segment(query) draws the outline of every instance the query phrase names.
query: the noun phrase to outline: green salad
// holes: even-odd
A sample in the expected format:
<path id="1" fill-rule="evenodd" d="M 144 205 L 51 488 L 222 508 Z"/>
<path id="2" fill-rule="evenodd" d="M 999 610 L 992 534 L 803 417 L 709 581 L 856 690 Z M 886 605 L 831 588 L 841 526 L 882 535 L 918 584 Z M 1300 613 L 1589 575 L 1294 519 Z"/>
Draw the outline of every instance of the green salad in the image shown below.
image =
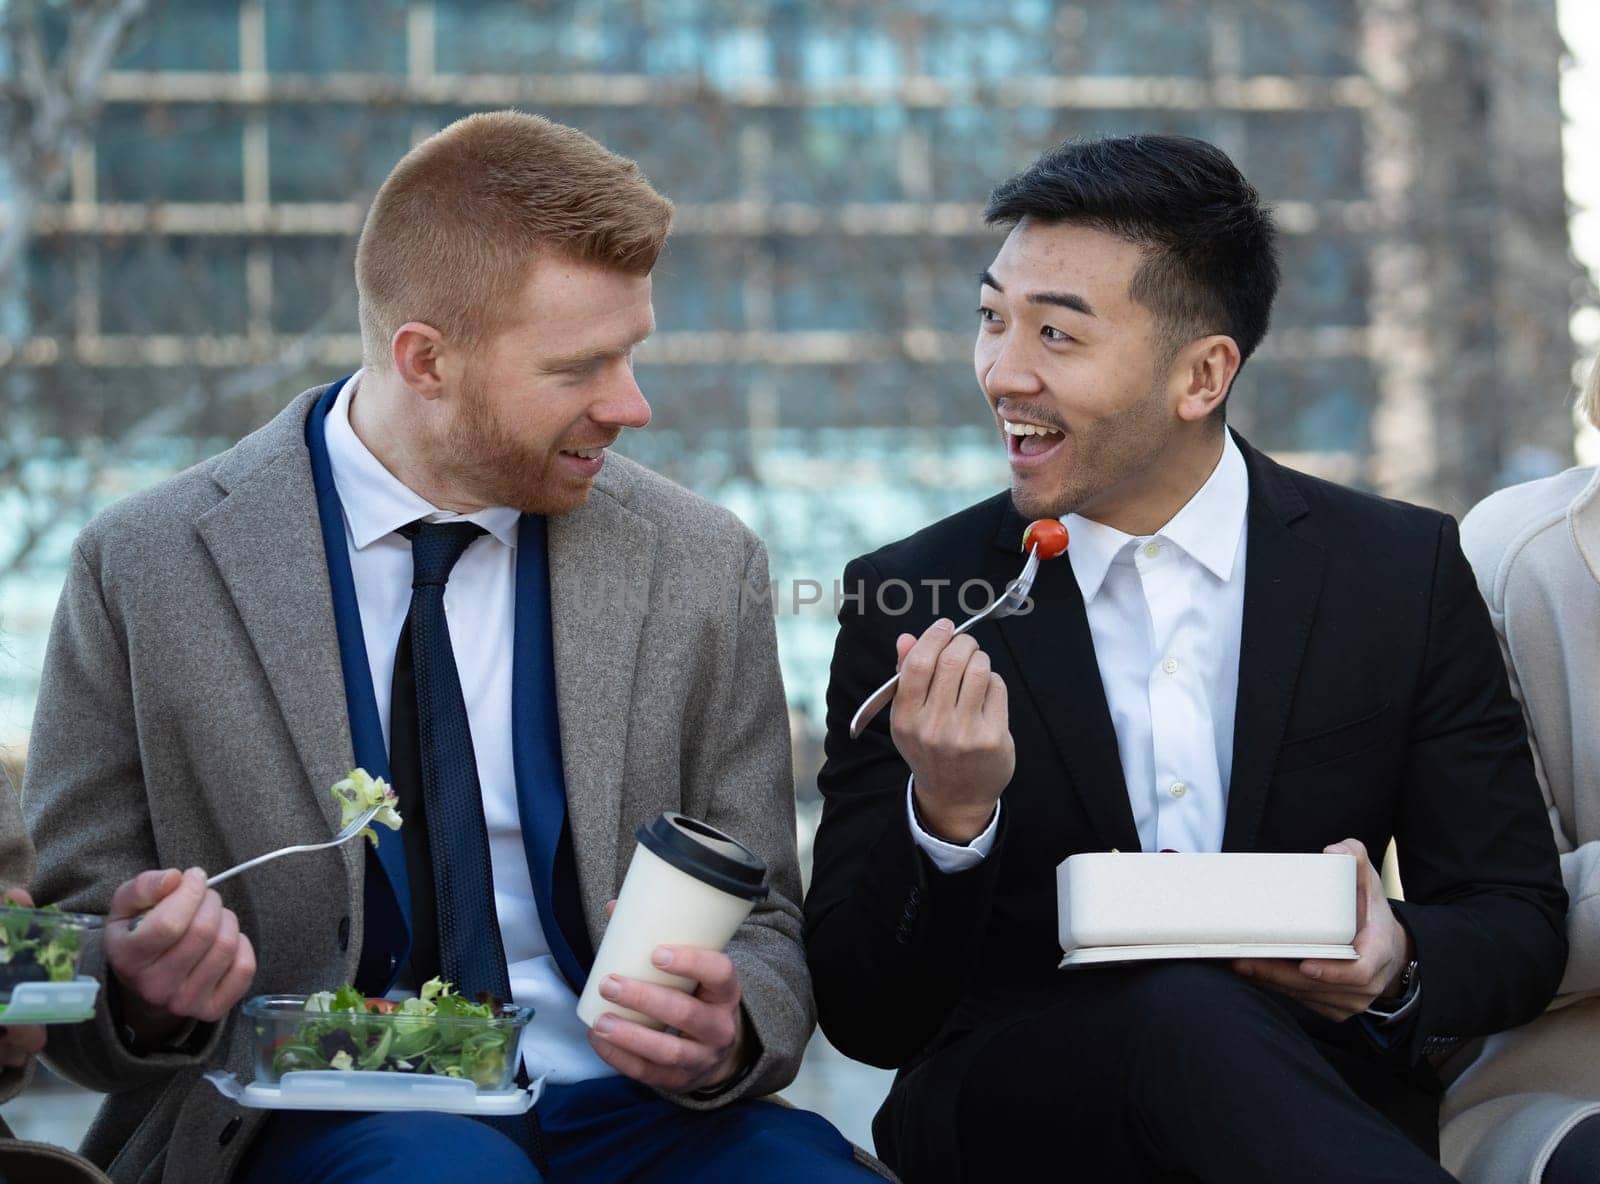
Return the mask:
<path id="1" fill-rule="evenodd" d="M 304 1018 L 292 1033 L 275 1042 L 271 1052 L 272 1067 L 277 1074 L 303 1070 L 371 1070 L 465 1078 L 482 1087 L 498 1087 L 505 1079 L 509 1059 L 515 1052 L 517 1009 L 492 1001 L 475 1003 L 453 992 L 450 984 L 435 978 L 423 985 L 420 997 L 398 1001 L 367 998 L 350 985 L 308 996 L 304 1005 Z"/>
<path id="2" fill-rule="evenodd" d="M 398 800 L 396 792 L 381 778 L 374 778 L 363 768 L 357 768 L 332 786 L 330 791 L 340 806 L 341 814 L 340 829 L 346 827 L 372 807 L 380 807 L 372 821 L 394 830 L 399 830 L 403 820 L 397 808 Z M 360 831 L 376 848 L 379 837 L 370 825 Z"/>
<path id="3" fill-rule="evenodd" d="M 0 993 L 8 1001 L 13 987 L 26 982 L 67 982 L 74 978 L 82 931 L 78 922 L 54 906 L 44 908 L 0 907 Z"/>

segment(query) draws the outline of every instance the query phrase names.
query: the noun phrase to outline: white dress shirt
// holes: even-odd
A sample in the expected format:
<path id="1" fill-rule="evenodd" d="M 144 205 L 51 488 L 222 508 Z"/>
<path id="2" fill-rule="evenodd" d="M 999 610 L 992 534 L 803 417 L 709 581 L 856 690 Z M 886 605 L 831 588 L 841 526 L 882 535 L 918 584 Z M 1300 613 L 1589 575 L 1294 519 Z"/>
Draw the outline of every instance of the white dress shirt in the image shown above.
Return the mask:
<path id="1" fill-rule="evenodd" d="M 514 1003 L 534 1007 L 536 1016 L 525 1032 L 520 1050 L 532 1076 L 548 1070 L 553 1082 L 574 1082 L 615 1073 L 594 1054 L 576 1014 L 576 996 L 561 976 L 542 926 L 522 839 L 512 747 L 512 646 L 519 511 L 495 506 L 465 516 L 437 509 L 391 474 L 355 434 L 348 415 L 361 373 L 348 380 L 326 419 L 326 440 L 334 483 L 341 502 L 364 641 L 386 748 L 390 737 L 391 687 L 399 636 L 409 610 L 413 567 L 411 545 L 396 529 L 416 520 L 474 522 L 489 532 L 470 544 L 450 574 L 444 598 L 453 652 L 467 708 L 489 842 L 496 908 Z"/>
<path id="2" fill-rule="evenodd" d="M 1080 587 L 1141 847 L 1146 851 L 1216 852 L 1221 849 L 1230 776 L 1243 611 L 1248 473 L 1232 434 L 1225 433 L 1222 455 L 1207 481 L 1164 527 L 1151 536 L 1136 537 L 1072 513 L 1061 519 L 1069 530 L 1071 566 Z M 966 846 L 941 842 L 917 823 L 908 786 L 907 811 L 914 838 L 940 869 L 950 873 L 976 865 L 992 850 L 999 808 L 985 833 Z"/>

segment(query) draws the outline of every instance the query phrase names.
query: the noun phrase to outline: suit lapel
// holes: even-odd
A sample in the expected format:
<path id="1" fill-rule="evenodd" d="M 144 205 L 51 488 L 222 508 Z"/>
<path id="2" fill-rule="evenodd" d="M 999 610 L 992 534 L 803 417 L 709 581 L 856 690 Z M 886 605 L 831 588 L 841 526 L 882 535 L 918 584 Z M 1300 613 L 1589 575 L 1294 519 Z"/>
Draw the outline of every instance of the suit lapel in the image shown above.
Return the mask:
<path id="1" fill-rule="evenodd" d="M 618 866 L 626 752 L 635 677 L 654 564 L 655 528 L 628 508 L 615 491 L 626 486 L 626 478 L 608 470 L 581 509 L 549 520 L 548 548 L 557 699 L 569 819 L 590 932 L 599 933 L 605 924 L 603 905 L 613 891 Z"/>
<path id="2" fill-rule="evenodd" d="M 1070 566 L 1070 550 L 1065 558 L 1042 563 L 1032 591 L 1033 610 L 995 623 L 1027 692 L 1040 713 L 1050 739 L 1070 775 L 1102 846 L 1127 851 L 1140 851 L 1140 843 L 1125 785 L 1117 741 L 1104 693 L 1081 592 Z M 1026 523 L 1007 499 L 1003 504 L 1000 527 L 990 550 L 985 577 L 997 592 L 1018 575 L 1025 558 L 1019 545 Z"/>
<path id="3" fill-rule="evenodd" d="M 1279 467 L 1238 439 L 1249 470 L 1250 486 L 1243 618 L 1231 774 L 1222 850 L 1254 850 L 1271 776 L 1291 708 L 1298 675 L 1322 586 L 1325 557 L 1322 547 L 1293 532 L 1289 525 L 1308 512 L 1304 499 Z"/>
<path id="4" fill-rule="evenodd" d="M 310 469 L 302 438 L 301 449 L 288 448 L 232 480 L 226 466 L 217 474 L 229 495 L 199 518 L 196 527 L 233 600 L 246 633 L 260 661 L 313 794 L 333 833 L 338 824 L 338 808 L 324 789 L 349 771 L 352 752 L 335 622 Z M 279 419 L 297 415 L 301 432 L 311 401 L 298 399 Z M 347 844 L 343 852 L 352 875 L 362 854 L 360 844 Z M 264 433 L 280 427 L 277 420 Z"/>

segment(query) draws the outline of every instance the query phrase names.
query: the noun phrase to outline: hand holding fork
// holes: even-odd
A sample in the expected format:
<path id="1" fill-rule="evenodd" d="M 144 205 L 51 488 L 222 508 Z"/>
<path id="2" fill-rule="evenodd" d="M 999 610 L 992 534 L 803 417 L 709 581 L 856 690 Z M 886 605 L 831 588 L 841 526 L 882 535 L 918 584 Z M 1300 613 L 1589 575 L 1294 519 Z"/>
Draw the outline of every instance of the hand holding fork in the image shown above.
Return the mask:
<path id="1" fill-rule="evenodd" d="M 851 731 L 856 735 L 873 713 L 895 699 L 890 731 L 897 750 L 912 771 L 913 803 L 921 826 L 936 837 L 964 845 L 984 832 L 994 817 L 1000 795 L 1011 780 L 1015 766 L 1015 749 L 1009 728 L 1008 693 L 1003 679 L 991 670 L 989 657 L 967 632 L 981 620 L 1013 614 L 1026 603 L 1040 560 L 1035 550 L 1017 580 L 986 609 L 959 626 L 941 618 L 918 638 L 903 633 L 897 640 L 898 673 L 864 704 Z"/>

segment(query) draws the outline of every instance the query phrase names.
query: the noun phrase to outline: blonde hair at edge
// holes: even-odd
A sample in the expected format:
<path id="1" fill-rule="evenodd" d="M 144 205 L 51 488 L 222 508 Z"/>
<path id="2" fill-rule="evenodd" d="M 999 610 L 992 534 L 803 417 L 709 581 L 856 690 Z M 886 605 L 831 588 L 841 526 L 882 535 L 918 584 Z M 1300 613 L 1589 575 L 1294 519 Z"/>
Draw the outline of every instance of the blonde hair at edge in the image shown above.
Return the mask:
<path id="1" fill-rule="evenodd" d="M 643 276 L 652 269 L 670 229 L 673 205 L 653 189 L 634 161 L 614 154 L 584 133 L 535 115 L 510 110 L 470 115 L 451 124 L 413 148 L 390 173 L 373 200 L 358 242 L 355 265 L 365 365 L 380 370 L 390 366 L 389 344 L 400 325 L 413 321 L 428 324 L 453 342 L 471 350 L 500 327 L 494 310 L 510 307 L 539 251 Z"/>
<path id="2" fill-rule="evenodd" d="M 1597 357 L 1590 369 L 1589 375 L 1583 391 L 1579 397 L 1579 409 L 1593 427 L 1600 431 L 1600 357 Z"/>

